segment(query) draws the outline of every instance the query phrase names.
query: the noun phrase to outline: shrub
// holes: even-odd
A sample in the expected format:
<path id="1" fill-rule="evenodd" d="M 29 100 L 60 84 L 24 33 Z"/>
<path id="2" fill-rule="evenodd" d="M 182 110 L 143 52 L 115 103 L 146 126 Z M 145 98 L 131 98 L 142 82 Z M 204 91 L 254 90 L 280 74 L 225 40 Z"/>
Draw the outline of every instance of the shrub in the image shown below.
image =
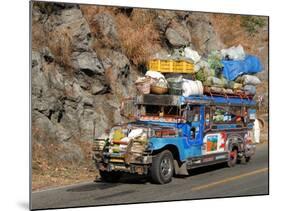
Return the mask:
<path id="1" fill-rule="evenodd" d="M 243 27 L 252 35 L 258 32 L 259 29 L 265 26 L 265 21 L 262 17 L 252 16 L 242 16 L 241 19 L 241 26 Z"/>

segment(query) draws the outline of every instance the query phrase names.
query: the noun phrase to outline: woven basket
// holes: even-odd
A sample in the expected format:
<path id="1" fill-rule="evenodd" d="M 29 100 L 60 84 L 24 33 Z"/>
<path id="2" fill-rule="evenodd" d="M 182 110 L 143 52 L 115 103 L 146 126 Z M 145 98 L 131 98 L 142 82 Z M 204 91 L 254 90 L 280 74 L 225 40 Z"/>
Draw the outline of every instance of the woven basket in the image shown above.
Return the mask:
<path id="1" fill-rule="evenodd" d="M 151 92 L 155 94 L 164 94 L 168 92 L 168 88 L 160 87 L 161 86 L 152 85 L 151 88 Z"/>

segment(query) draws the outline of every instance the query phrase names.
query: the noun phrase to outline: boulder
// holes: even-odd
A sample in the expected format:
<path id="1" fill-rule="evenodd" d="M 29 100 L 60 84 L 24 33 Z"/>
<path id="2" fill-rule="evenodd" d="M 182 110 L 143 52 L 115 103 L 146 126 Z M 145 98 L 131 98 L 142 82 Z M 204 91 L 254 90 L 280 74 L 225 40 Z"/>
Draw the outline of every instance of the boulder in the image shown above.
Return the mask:
<path id="1" fill-rule="evenodd" d="M 112 46 L 116 48 L 117 46 L 115 45 L 119 45 L 118 32 L 117 34 L 116 24 L 114 19 L 110 14 L 106 13 L 100 13 L 96 15 L 95 14 L 93 21 L 96 28 L 96 37 L 104 39 L 108 39 L 111 41 L 108 43 L 107 41 L 107 44 L 111 44 Z"/>
<path id="2" fill-rule="evenodd" d="M 208 54 L 212 51 L 215 50 L 219 50 L 224 48 L 224 44 L 221 41 L 218 34 L 215 31 L 212 25 L 211 19 L 208 14 L 202 13 L 194 15 L 192 12 L 188 17 L 188 19 L 187 19 L 190 32 L 191 32 L 192 43 L 194 47 L 199 53 L 207 55 Z"/>
<path id="3" fill-rule="evenodd" d="M 94 95 L 101 94 L 105 93 L 108 89 L 108 87 L 103 84 L 100 80 L 96 80 L 96 78 L 93 82 L 92 86 L 91 87 L 91 93 Z"/>
<path id="4" fill-rule="evenodd" d="M 65 36 L 67 35 L 70 38 L 73 50 L 74 51 L 78 51 L 78 52 L 91 50 L 93 40 L 89 26 L 85 18 L 84 18 L 80 9 L 76 7 L 72 7 L 72 8 L 61 9 L 60 13 L 52 13 L 44 25 L 45 30 L 50 32 L 54 31 L 58 31 L 59 32 Z M 60 39 L 60 37 L 56 38 L 54 39 Z"/>
<path id="5" fill-rule="evenodd" d="M 75 68 L 83 72 L 87 75 L 91 77 L 97 74 L 104 74 L 104 70 L 102 65 L 97 57 L 96 53 L 93 51 L 91 52 L 74 52 L 72 55 L 72 60 Z"/>
<path id="6" fill-rule="evenodd" d="M 47 144 L 51 142 L 49 141 L 55 141 L 57 140 L 56 133 L 57 130 L 55 125 L 44 115 L 37 111 L 33 111 L 32 116 L 32 141 L 34 141 L 43 144 Z"/>
<path id="7" fill-rule="evenodd" d="M 186 24 L 183 20 L 181 23 L 174 21 L 173 20 L 170 24 L 170 27 L 176 31 L 185 41 L 185 42 L 188 46 L 191 42 L 191 35 L 189 29 L 188 29 Z"/>
<path id="8" fill-rule="evenodd" d="M 178 48 L 189 44 L 189 41 L 185 40 L 175 29 L 169 27 L 166 31 L 165 33 L 166 37 L 169 42 L 174 48 Z"/>
<path id="9" fill-rule="evenodd" d="M 32 90 L 32 94 L 39 96 L 46 92 L 49 88 L 47 77 L 43 70 L 42 58 L 40 53 L 36 51 L 32 51 L 32 63 L 31 76 Z"/>

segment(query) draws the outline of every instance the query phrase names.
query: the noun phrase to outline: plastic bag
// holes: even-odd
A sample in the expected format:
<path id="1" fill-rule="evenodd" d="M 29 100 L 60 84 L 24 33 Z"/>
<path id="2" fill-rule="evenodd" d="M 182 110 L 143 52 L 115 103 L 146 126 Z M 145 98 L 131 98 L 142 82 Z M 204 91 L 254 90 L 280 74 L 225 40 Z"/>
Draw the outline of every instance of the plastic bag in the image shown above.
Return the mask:
<path id="1" fill-rule="evenodd" d="M 200 56 L 197 51 L 192 50 L 190 47 L 186 47 L 184 50 L 184 54 L 187 59 L 190 59 L 195 63 L 199 62 L 201 57 Z"/>
<path id="2" fill-rule="evenodd" d="M 142 135 L 143 131 L 143 129 L 141 128 L 137 128 L 139 129 L 133 129 L 128 135 L 129 138 L 133 138 L 133 139 Z"/>
<path id="3" fill-rule="evenodd" d="M 236 61 L 232 61 L 224 60 L 222 61 L 223 67 L 223 74 L 226 79 L 230 80 L 234 80 L 239 76 L 243 74 L 251 74 L 261 72 L 263 68 L 260 61 L 258 57 L 250 55 L 247 55 L 244 60 Z"/>
<path id="4" fill-rule="evenodd" d="M 203 95 L 203 86 L 201 81 L 196 81 L 188 80 L 184 79 L 182 84 L 183 96 L 186 97 L 193 95 Z"/>
<path id="5" fill-rule="evenodd" d="M 243 47 L 240 45 L 239 45 L 236 47 L 234 46 L 227 49 L 222 49 L 221 51 L 221 55 L 222 55 L 224 59 L 237 60 L 244 60 L 245 58 L 245 53 Z"/>

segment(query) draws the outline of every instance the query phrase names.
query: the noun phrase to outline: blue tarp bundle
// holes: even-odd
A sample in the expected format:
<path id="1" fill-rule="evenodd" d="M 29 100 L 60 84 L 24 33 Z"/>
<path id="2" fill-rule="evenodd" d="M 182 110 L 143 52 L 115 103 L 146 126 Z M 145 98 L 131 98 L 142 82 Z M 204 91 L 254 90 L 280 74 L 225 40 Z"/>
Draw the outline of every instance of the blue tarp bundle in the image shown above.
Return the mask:
<path id="1" fill-rule="evenodd" d="M 263 68 L 261 63 L 258 57 L 251 55 L 247 55 L 244 60 L 240 60 L 236 61 L 232 60 L 222 60 L 223 68 L 223 73 L 226 79 L 230 80 L 234 80 L 239 76 L 243 74 L 252 74 L 256 73 L 261 72 Z"/>

